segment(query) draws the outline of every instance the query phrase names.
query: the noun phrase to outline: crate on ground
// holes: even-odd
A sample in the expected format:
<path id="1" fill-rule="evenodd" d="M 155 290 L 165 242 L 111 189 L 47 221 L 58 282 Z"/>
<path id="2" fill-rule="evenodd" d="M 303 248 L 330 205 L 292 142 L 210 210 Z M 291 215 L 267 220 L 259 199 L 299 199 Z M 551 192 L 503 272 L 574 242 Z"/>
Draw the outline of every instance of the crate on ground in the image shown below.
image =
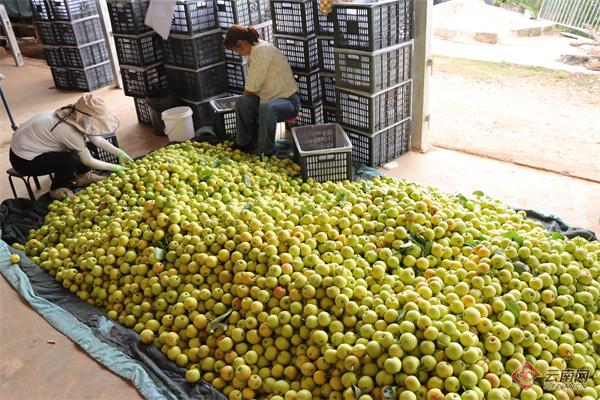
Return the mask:
<path id="1" fill-rule="evenodd" d="M 286 122 L 286 127 L 289 129 L 293 127 L 311 125 L 319 124 L 323 123 L 323 104 L 324 103 L 320 102 L 314 105 L 305 105 L 301 104 L 297 118 L 296 122 Z"/>
<path id="2" fill-rule="evenodd" d="M 271 9 L 270 0 L 249 0 L 250 23 L 253 25 L 261 24 L 267 22 L 271 22 Z"/>
<path id="3" fill-rule="evenodd" d="M 112 28 L 115 34 L 124 34 L 137 35 L 152 30 L 152 28 L 144 24 L 147 9 L 149 5 L 149 0 L 107 0 L 108 10 L 110 16 Z"/>
<path id="4" fill-rule="evenodd" d="M 335 107 L 325 106 L 323 108 L 323 115 L 324 123 L 336 123 L 337 121 L 337 117 L 336 115 L 337 111 Z"/>
<path id="5" fill-rule="evenodd" d="M 62 45 L 77 46 L 99 41 L 104 39 L 104 35 L 99 17 L 97 15 L 70 22 L 66 21 L 58 21 L 54 23 L 55 29 L 57 30 L 60 37 L 60 44 Z"/>
<path id="6" fill-rule="evenodd" d="M 354 50 L 334 49 L 336 80 L 338 87 L 367 92 L 371 93 L 379 91 L 409 80 L 412 76 L 411 70 L 412 62 L 412 40 L 406 43 L 372 52 L 363 52 Z"/>
<path id="7" fill-rule="evenodd" d="M 232 96 L 210 100 L 210 104 L 213 110 L 215 115 L 214 119 L 216 132 L 224 138 L 235 141 L 237 133 L 237 126 L 235 110 L 236 102 L 239 96 Z"/>
<path id="8" fill-rule="evenodd" d="M 308 72 L 318 67 L 319 63 L 317 39 L 314 35 L 305 38 L 283 35 L 279 35 L 275 34 L 275 46 L 280 49 L 287 58 L 290 65 L 293 69 Z"/>
<path id="9" fill-rule="evenodd" d="M 62 50 L 60 46 L 44 46 L 43 49 L 44 55 L 48 66 L 55 67 L 61 67 L 65 65 L 65 63 Z"/>
<path id="10" fill-rule="evenodd" d="M 95 145 L 90 141 L 86 141 L 86 144 L 92 156 L 93 157 L 99 160 L 110 163 L 116 164 L 120 163 L 118 157 Z M 118 147 L 118 141 L 115 133 L 110 135 L 106 135 L 101 137 L 110 142 L 113 146 Z"/>
<path id="11" fill-rule="evenodd" d="M 36 22 L 40 38 L 41 43 L 44 45 L 60 45 L 61 43 L 60 33 L 59 33 L 55 23 L 51 22 Z"/>
<path id="12" fill-rule="evenodd" d="M 72 21 L 99 14 L 96 5 L 96 0 L 49 0 L 50 6 L 51 7 L 54 20 L 61 21 Z"/>
<path id="13" fill-rule="evenodd" d="M 143 67 L 149 65 L 162 61 L 163 57 L 163 53 L 162 40 L 159 35 L 154 32 L 149 32 L 139 35 L 128 35 L 114 34 L 115 45 L 119 62 L 123 64 Z"/>
<path id="14" fill-rule="evenodd" d="M 251 24 L 250 18 L 249 3 L 247 0 L 216 0 L 216 5 L 219 27 L 222 29 L 226 29 L 235 24 L 240 24 L 246 26 Z"/>
<path id="15" fill-rule="evenodd" d="M 81 69 L 71 68 L 68 69 L 71 82 L 72 88 L 84 91 L 92 91 L 108 85 L 114 82 L 111 64 L 108 60 L 100 64 Z"/>
<path id="16" fill-rule="evenodd" d="M 96 65 L 105 61 L 109 60 L 109 55 L 105 40 L 100 40 L 98 41 L 79 46 L 62 46 L 62 55 L 65 66 L 76 68 L 85 68 L 89 66 Z"/>
<path id="17" fill-rule="evenodd" d="M 335 72 L 334 45 L 334 40 L 332 36 L 318 36 L 317 39 L 319 58 L 319 66 L 321 71 L 330 72 Z"/>
<path id="18" fill-rule="evenodd" d="M 270 43 L 274 41 L 272 29 L 272 24 L 270 20 L 261 24 L 253 26 L 258 31 L 260 35 L 260 39 Z M 243 62 L 243 57 L 234 51 L 229 49 L 224 50 L 226 60 L 236 62 Z M 225 33 L 223 33 L 223 40 L 225 36 Z"/>
<path id="19" fill-rule="evenodd" d="M 318 0 L 313 3 L 315 7 L 314 11 L 316 18 L 316 31 L 317 35 L 333 36 L 334 32 L 334 25 L 333 10 L 326 14 L 321 13 L 319 8 L 320 6 L 320 0 Z"/>
<path id="20" fill-rule="evenodd" d="M 321 124 L 310 126 L 292 128 L 292 136 L 294 144 L 294 151 L 299 163 L 301 167 L 303 179 L 311 178 L 319 182 L 347 180 L 352 180 L 352 145 L 344 130 L 340 125 L 334 123 L 332 124 Z"/>
<path id="21" fill-rule="evenodd" d="M 208 32 L 191 36 L 171 34 L 167 40 L 163 41 L 164 51 L 164 59 L 167 64 L 190 69 L 195 69 L 220 62 L 224 60 L 223 38 L 222 33 L 219 29 Z"/>
<path id="22" fill-rule="evenodd" d="M 352 143 L 353 147 L 352 155 L 355 162 L 363 163 L 372 167 L 376 167 L 389 162 L 408 152 L 410 148 L 410 128 L 411 118 L 406 118 L 400 122 L 375 133 L 367 133 L 354 131 L 347 127 L 345 127 L 347 133 Z"/>
<path id="23" fill-rule="evenodd" d="M 206 99 L 227 91 L 227 84 L 225 62 L 211 65 L 195 70 L 183 68 L 169 65 L 165 65 L 171 86 L 181 97 L 196 101 Z"/>
<path id="24" fill-rule="evenodd" d="M 213 125 L 214 123 L 214 112 L 211 106 L 210 101 L 216 99 L 218 99 L 230 96 L 230 94 L 224 94 L 215 96 L 208 99 L 199 101 L 182 98 L 181 100 L 185 106 L 189 106 L 193 112 L 193 120 L 194 128 L 197 129 L 204 126 Z"/>
<path id="25" fill-rule="evenodd" d="M 294 71 L 294 77 L 298 85 L 298 94 L 302 103 L 306 105 L 311 105 L 320 101 L 322 96 L 320 78 L 318 69 L 307 73 L 305 72 Z"/>
<path id="26" fill-rule="evenodd" d="M 51 21 L 54 19 L 52 14 L 52 10 L 48 1 L 49 0 L 31 0 L 31 7 L 32 11 L 33 19 L 37 21 Z"/>
<path id="27" fill-rule="evenodd" d="M 372 94 L 364 92 L 353 91 L 346 89 L 336 88 L 336 104 L 338 108 L 338 121 L 343 125 L 351 128 L 370 133 L 379 131 L 400 121 L 410 116 L 412 81 L 408 81 L 401 84 L 385 90 Z"/>
<path id="28" fill-rule="evenodd" d="M 191 35 L 211 30 L 218 28 L 218 24 L 215 0 L 178 0 L 175 6 L 171 28 L 171 33 L 178 34 L 184 34 Z"/>
<path id="29" fill-rule="evenodd" d="M 247 65 L 243 63 L 226 62 L 226 70 L 227 82 L 228 90 L 234 93 L 240 93 L 244 90 L 247 74 Z"/>
<path id="30" fill-rule="evenodd" d="M 160 62 L 153 65 L 145 67 L 141 67 L 125 65 L 121 65 L 121 73 L 123 81 L 124 92 L 126 96 L 137 97 L 149 97 L 160 94 L 168 88 L 168 83 L 167 74 L 164 66 Z"/>
<path id="31" fill-rule="evenodd" d="M 70 78 L 69 71 L 67 68 L 55 67 L 50 67 L 51 72 L 54 82 L 56 88 L 63 89 L 72 89 L 72 84 Z"/>
<path id="32" fill-rule="evenodd" d="M 152 125 L 151 112 L 150 106 L 147 99 L 143 97 L 138 98 L 134 98 L 134 101 L 138 122 L 147 125 Z"/>
<path id="33" fill-rule="evenodd" d="M 271 18 L 273 22 L 274 33 L 279 34 L 298 36 L 304 37 L 315 34 L 315 22 L 313 5 L 311 0 L 271 0 Z"/>
<path id="34" fill-rule="evenodd" d="M 368 51 L 373 51 L 403 43 L 413 38 L 413 6 L 414 0 L 383 0 L 385 1 L 342 3 L 333 3 L 334 20 L 336 28 L 334 33 L 335 39 L 335 48 L 341 48 Z"/>
<path id="35" fill-rule="evenodd" d="M 335 107 L 336 103 L 336 95 L 335 91 L 336 87 L 335 75 L 333 74 L 320 72 L 320 76 L 323 102 L 325 107 Z"/>

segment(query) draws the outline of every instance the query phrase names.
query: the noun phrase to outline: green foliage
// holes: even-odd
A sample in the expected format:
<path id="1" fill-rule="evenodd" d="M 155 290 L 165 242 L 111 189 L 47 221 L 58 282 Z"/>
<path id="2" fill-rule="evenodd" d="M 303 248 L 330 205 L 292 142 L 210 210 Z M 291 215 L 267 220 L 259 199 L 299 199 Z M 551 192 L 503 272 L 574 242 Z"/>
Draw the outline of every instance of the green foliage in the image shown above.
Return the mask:
<path id="1" fill-rule="evenodd" d="M 495 0 L 495 4 L 508 4 L 517 6 L 521 6 L 531 11 L 537 19 L 542 3 L 542 0 Z"/>

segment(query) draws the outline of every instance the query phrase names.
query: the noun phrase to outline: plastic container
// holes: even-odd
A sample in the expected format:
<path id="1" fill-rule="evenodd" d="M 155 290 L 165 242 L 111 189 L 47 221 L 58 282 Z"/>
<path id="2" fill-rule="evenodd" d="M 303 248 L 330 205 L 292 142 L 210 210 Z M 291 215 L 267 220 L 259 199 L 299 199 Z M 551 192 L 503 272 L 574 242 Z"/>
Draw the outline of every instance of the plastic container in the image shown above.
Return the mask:
<path id="1" fill-rule="evenodd" d="M 195 135 L 192 116 L 193 112 L 191 108 L 186 106 L 180 106 L 163 111 L 161 115 L 165 125 L 165 132 L 170 142 L 182 142 L 193 139 Z"/>
<path id="2" fill-rule="evenodd" d="M 106 162 L 115 164 L 119 163 L 118 157 L 95 145 L 90 141 L 86 141 L 86 145 L 90 152 L 93 158 Z M 113 145 L 113 146 L 118 147 L 118 142 L 116 134 L 109 135 L 101 136 Z"/>
<path id="3" fill-rule="evenodd" d="M 239 96 L 232 96 L 210 100 L 210 104 L 215 114 L 215 120 L 214 118 L 216 132 L 221 136 L 227 139 L 235 141 L 237 133 L 237 124 L 235 112 L 235 108 L 236 102 Z"/>
<path id="4" fill-rule="evenodd" d="M 95 15 L 75 21 L 69 22 L 58 21 L 54 23 L 54 26 L 57 31 L 60 38 L 59 41 L 60 45 L 76 46 L 84 45 L 90 43 L 99 41 L 104 39 L 104 35 L 99 17 Z"/>
<path id="5" fill-rule="evenodd" d="M 213 109 L 210 103 L 211 99 L 212 100 L 230 96 L 228 94 L 224 94 L 208 99 L 200 101 L 196 101 L 187 99 L 181 99 L 183 104 L 191 108 L 193 112 L 193 116 L 194 128 L 197 129 L 204 126 L 214 125 L 214 121 L 215 117 Z"/>
<path id="6" fill-rule="evenodd" d="M 219 27 L 222 29 L 226 29 L 235 24 L 240 24 L 246 26 L 251 24 L 250 18 L 249 3 L 247 0 L 216 0 L 216 4 Z"/>
<path id="7" fill-rule="evenodd" d="M 337 116 L 336 118 L 337 111 L 335 107 L 329 107 L 323 106 L 324 123 L 336 123 L 337 121 Z"/>
<path id="8" fill-rule="evenodd" d="M 160 93 L 168 88 L 168 81 L 166 72 L 164 66 L 160 63 L 158 63 L 144 68 L 133 66 L 121 65 L 121 72 L 123 80 L 124 92 L 126 96 L 137 97 L 149 97 L 160 94 Z"/>
<path id="9" fill-rule="evenodd" d="M 322 14 L 319 10 L 320 4 L 320 0 L 313 2 L 315 8 L 314 12 L 316 17 L 316 31 L 317 35 L 333 36 L 334 32 L 334 24 L 333 11 L 327 14 Z"/>
<path id="10" fill-rule="evenodd" d="M 413 38 L 414 0 L 404 0 L 362 1 L 358 0 L 351 3 L 333 3 L 334 22 L 336 27 L 334 34 L 335 38 L 335 48 L 341 48 L 368 51 L 373 51 L 403 43 Z"/>
<path id="11" fill-rule="evenodd" d="M 247 65 L 243 63 L 226 62 L 227 87 L 229 91 L 235 93 L 240 93 L 244 90 L 247 74 Z"/>
<path id="12" fill-rule="evenodd" d="M 377 167 L 393 160 L 409 151 L 410 147 L 410 127 L 411 119 L 407 118 L 396 124 L 374 133 L 367 133 L 354 131 L 347 127 L 345 127 L 347 134 L 353 144 L 352 157 L 355 162 L 363 163 L 372 167 Z"/>
<path id="13" fill-rule="evenodd" d="M 320 101 L 322 96 L 320 79 L 319 74 L 319 70 L 317 69 L 309 73 L 299 72 L 294 72 L 294 77 L 298 85 L 298 94 L 302 103 L 306 105 L 312 105 Z"/>
<path id="14" fill-rule="evenodd" d="M 218 24 L 215 0 L 181 0 L 176 2 L 171 28 L 171 33 L 192 35 L 218 28 Z"/>
<path id="15" fill-rule="evenodd" d="M 181 97 L 197 101 L 205 100 L 227 91 L 227 83 L 225 62 L 211 65 L 195 70 L 182 68 L 169 65 L 165 65 L 171 86 Z"/>
<path id="16" fill-rule="evenodd" d="M 271 13 L 270 0 L 249 0 L 250 24 L 255 26 L 266 22 L 271 22 Z"/>
<path id="17" fill-rule="evenodd" d="M 373 52 L 363 52 L 354 50 L 334 49 L 336 80 L 338 87 L 374 93 L 406 81 L 412 78 L 412 57 L 413 51 L 412 41 Z"/>
<path id="18" fill-rule="evenodd" d="M 72 21 L 99 14 L 96 5 L 96 0 L 49 0 L 50 6 L 52 11 L 53 19 L 59 21 Z"/>
<path id="19" fill-rule="evenodd" d="M 335 93 L 336 86 L 335 75 L 333 74 L 325 73 L 321 72 L 320 75 L 322 94 L 323 103 L 325 107 L 336 107 L 336 91 Z"/>
<path id="20" fill-rule="evenodd" d="M 319 66 L 322 72 L 335 72 L 334 45 L 334 40 L 333 36 L 318 36 L 317 39 L 319 58 Z"/>
<path id="21" fill-rule="evenodd" d="M 65 63 L 61 47 L 57 46 L 44 46 L 43 49 L 45 58 L 48 66 L 55 67 L 60 67 L 65 66 Z"/>
<path id="22" fill-rule="evenodd" d="M 314 8 L 311 0 L 271 0 L 271 18 L 273 22 L 274 34 L 280 34 L 304 37 L 315 34 L 315 27 Z"/>
<path id="23" fill-rule="evenodd" d="M 98 41 L 79 46 L 63 46 L 61 49 L 64 65 L 68 67 L 79 68 L 84 68 L 104 62 L 109 60 L 109 55 L 105 40 L 100 40 Z"/>
<path id="24" fill-rule="evenodd" d="M 57 29 L 55 24 L 51 22 L 37 22 L 36 24 L 38 28 L 41 43 L 44 45 L 61 45 L 61 38 L 60 34 Z"/>
<path id="25" fill-rule="evenodd" d="M 336 102 L 338 109 L 338 122 L 344 126 L 364 132 L 371 133 L 380 131 L 410 116 L 412 88 L 412 81 L 408 81 L 389 89 L 372 94 L 348 90 L 337 87 L 336 92 Z"/>
<path id="26" fill-rule="evenodd" d="M 108 85 L 114 82 L 114 79 L 110 62 L 106 61 L 97 65 L 90 66 L 86 68 L 80 69 L 70 68 L 68 69 L 72 88 L 84 91 L 92 91 Z"/>
<path id="27" fill-rule="evenodd" d="M 280 35 L 275 34 L 275 46 L 280 49 L 287 58 L 290 65 L 293 69 L 308 72 L 309 72 L 319 67 L 319 61 L 317 39 L 315 35 L 305 38 L 301 38 L 292 36 Z"/>
<path id="28" fill-rule="evenodd" d="M 296 121 L 291 123 L 286 123 L 286 127 L 289 128 L 301 126 L 320 124 L 323 123 L 323 106 L 322 101 L 316 104 L 311 106 L 301 105 L 299 111 Z"/>
<path id="29" fill-rule="evenodd" d="M 137 35 L 152 30 L 152 28 L 145 25 L 144 21 L 149 4 L 149 0 L 107 0 L 108 9 L 111 21 L 112 29 L 115 34 L 122 34 Z"/>
<path id="30" fill-rule="evenodd" d="M 139 35 L 114 35 L 114 39 L 119 63 L 129 65 L 143 67 L 154 64 L 163 60 L 163 52 L 162 41 L 159 35 L 153 32 L 149 32 Z"/>
<path id="31" fill-rule="evenodd" d="M 178 95 L 174 92 L 166 91 L 167 92 L 162 92 L 158 95 L 152 97 L 148 97 L 147 100 L 150 110 L 150 116 L 154 134 L 158 136 L 165 136 L 165 125 L 160 114 L 166 110 L 183 105 Z"/>
<path id="32" fill-rule="evenodd" d="M 61 89 L 72 89 L 72 84 L 70 79 L 69 70 L 65 68 L 50 67 L 51 72 L 56 88 Z"/>
<path id="33" fill-rule="evenodd" d="M 138 122 L 147 125 L 152 125 L 151 111 L 150 106 L 146 98 L 134 98 L 134 101 Z"/>
<path id="34" fill-rule="evenodd" d="M 192 36 L 180 35 L 171 34 L 167 40 L 163 41 L 164 51 L 164 59 L 167 64 L 190 69 L 197 69 L 212 64 L 224 61 L 224 52 L 222 32 L 218 29 L 208 32 Z"/>
<path id="35" fill-rule="evenodd" d="M 30 0 L 31 4 L 33 19 L 37 21 L 51 21 L 55 18 L 53 18 L 52 10 L 48 1 L 49 0 Z"/>
<path id="36" fill-rule="evenodd" d="M 292 128 L 292 136 L 294 144 L 294 151 L 299 163 L 301 167 L 303 179 L 311 178 L 319 182 L 347 180 L 352 180 L 352 145 L 348 137 L 341 126 L 337 124 L 321 124 L 317 125 Z"/>

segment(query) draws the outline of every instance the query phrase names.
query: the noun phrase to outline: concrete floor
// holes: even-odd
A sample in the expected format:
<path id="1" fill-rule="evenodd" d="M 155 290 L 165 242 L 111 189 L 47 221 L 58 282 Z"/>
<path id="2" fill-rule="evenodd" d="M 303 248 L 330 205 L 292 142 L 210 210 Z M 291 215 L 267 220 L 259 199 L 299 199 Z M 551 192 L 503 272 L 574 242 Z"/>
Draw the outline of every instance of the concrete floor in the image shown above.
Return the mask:
<path id="1" fill-rule="evenodd" d="M 134 399 L 140 397 L 132 385 L 108 371 L 52 327 L 23 301 L 4 279 L 0 279 L 0 383 L 1 398 L 9 399 Z M 452 192 L 471 193 L 475 190 L 481 190 L 514 206 L 534 208 L 559 215 L 568 223 L 600 232 L 600 185 L 560 175 L 456 152 L 434 148 L 426 154 L 412 152 L 397 160 L 398 166 L 386 173 Z M 0 72 L 8 77 L 1 84 L 17 121 L 21 122 L 38 112 L 59 107 L 75 100 L 80 94 L 76 92 L 67 92 L 54 89 L 50 72 L 43 62 L 27 59 L 27 66 L 19 69 L 15 67 L 11 59 L 0 59 Z M 166 138 L 155 136 L 150 129 L 137 124 L 133 101 L 117 89 L 105 88 L 98 91 L 122 122 L 118 134 L 120 146 L 135 157 L 166 143 Z M 9 169 L 8 154 L 11 130 L 3 109 L 0 113 L 0 171 Z M 10 190 L 5 182 L 0 187 L 0 199 L 11 197 Z M 52 339 L 56 344 L 47 343 Z"/>

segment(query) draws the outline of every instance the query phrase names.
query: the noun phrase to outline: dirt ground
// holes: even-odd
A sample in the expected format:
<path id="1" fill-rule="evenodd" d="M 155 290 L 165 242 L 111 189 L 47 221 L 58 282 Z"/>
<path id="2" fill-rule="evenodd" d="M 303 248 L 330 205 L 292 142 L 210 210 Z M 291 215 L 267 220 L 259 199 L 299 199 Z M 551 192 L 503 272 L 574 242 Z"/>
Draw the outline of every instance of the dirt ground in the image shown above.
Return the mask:
<path id="1" fill-rule="evenodd" d="M 430 91 L 431 136 L 430 143 L 435 146 L 452 149 L 556 172 L 600 183 L 600 76 L 590 75 L 540 68 L 436 56 Z"/>

